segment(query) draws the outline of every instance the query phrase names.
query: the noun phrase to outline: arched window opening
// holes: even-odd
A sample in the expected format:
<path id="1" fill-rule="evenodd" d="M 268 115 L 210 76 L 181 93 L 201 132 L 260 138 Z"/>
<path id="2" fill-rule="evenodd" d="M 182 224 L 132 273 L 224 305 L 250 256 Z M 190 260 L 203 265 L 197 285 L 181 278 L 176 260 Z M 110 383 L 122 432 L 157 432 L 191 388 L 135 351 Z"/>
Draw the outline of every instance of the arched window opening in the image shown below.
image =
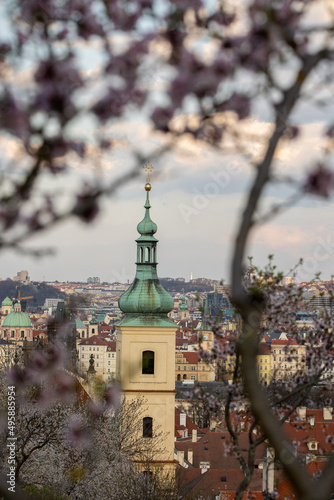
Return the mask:
<path id="1" fill-rule="evenodd" d="M 179 373 L 177 376 L 177 381 L 180 381 L 181 380 L 181 376 Z"/>
<path id="2" fill-rule="evenodd" d="M 154 352 L 152 351 L 144 351 L 142 355 L 142 374 L 154 374 Z"/>
<path id="3" fill-rule="evenodd" d="M 149 264 L 150 260 L 150 248 L 148 247 L 146 247 L 145 258 L 145 262 L 148 262 Z"/>
<path id="4" fill-rule="evenodd" d="M 7 334 L 7 330 L 4 330 L 4 336 L 5 338 Z"/>
<path id="5" fill-rule="evenodd" d="M 187 375 L 185 373 L 183 376 L 183 380 L 186 380 L 187 379 Z"/>
<path id="6" fill-rule="evenodd" d="M 11 338 L 14 338 L 15 334 L 15 331 L 12 330 L 11 333 Z"/>
<path id="7" fill-rule="evenodd" d="M 92 329 L 92 334 L 94 334 L 95 333 L 95 329 L 93 327 Z"/>
<path id="8" fill-rule="evenodd" d="M 24 332 L 22 329 L 21 334 L 21 338 L 24 338 Z"/>
<path id="9" fill-rule="evenodd" d="M 152 438 L 153 436 L 153 419 L 150 417 L 144 417 L 143 420 L 143 437 L 148 438 Z"/>
<path id="10" fill-rule="evenodd" d="M 153 262 L 156 263 L 156 248 L 153 248 Z"/>
<path id="11" fill-rule="evenodd" d="M 86 332 L 82 331 L 82 338 L 84 338 L 85 333 Z"/>
<path id="12" fill-rule="evenodd" d="M 144 248 L 140 247 L 140 262 L 143 262 L 143 249 Z"/>

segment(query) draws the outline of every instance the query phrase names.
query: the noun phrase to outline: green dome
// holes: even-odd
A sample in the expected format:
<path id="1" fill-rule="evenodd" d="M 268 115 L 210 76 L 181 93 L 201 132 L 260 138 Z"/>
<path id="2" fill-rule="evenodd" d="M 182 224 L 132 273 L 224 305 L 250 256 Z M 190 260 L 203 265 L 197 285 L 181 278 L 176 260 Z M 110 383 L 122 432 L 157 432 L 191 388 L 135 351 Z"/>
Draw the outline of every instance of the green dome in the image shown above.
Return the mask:
<path id="1" fill-rule="evenodd" d="M 2 327 L 32 327 L 32 324 L 30 319 L 28 315 L 25 313 L 21 311 L 16 311 L 12 310 L 5 318 L 3 322 Z"/>
<path id="2" fill-rule="evenodd" d="M 153 236 L 157 230 L 157 226 L 150 218 L 150 209 L 149 194 L 148 191 L 145 206 L 145 215 L 143 220 L 138 224 L 137 229 L 141 236 L 136 240 L 137 244 L 137 267 L 135 280 L 127 291 L 120 297 L 119 304 L 120 309 L 125 313 L 125 317 L 120 324 L 124 324 L 129 321 L 134 325 L 142 325 L 148 318 L 161 326 L 170 326 L 167 314 L 174 308 L 174 301 L 170 294 L 164 289 L 159 280 L 157 273 L 156 247 L 158 240 Z"/>
<path id="3" fill-rule="evenodd" d="M 2 302 L 2 306 L 12 306 L 12 302 L 10 298 L 7 296 Z"/>
<path id="4" fill-rule="evenodd" d="M 173 309 L 174 305 L 173 297 L 164 289 L 159 280 L 157 274 L 153 275 L 155 273 L 147 273 L 147 269 L 141 269 L 139 273 L 137 270 L 136 278 L 131 286 L 121 297 L 119 301 L 119 308 L 125 313 L 159 314 L 167 314 Z M 152 274 L 149 277 L 148 274 Z"/>

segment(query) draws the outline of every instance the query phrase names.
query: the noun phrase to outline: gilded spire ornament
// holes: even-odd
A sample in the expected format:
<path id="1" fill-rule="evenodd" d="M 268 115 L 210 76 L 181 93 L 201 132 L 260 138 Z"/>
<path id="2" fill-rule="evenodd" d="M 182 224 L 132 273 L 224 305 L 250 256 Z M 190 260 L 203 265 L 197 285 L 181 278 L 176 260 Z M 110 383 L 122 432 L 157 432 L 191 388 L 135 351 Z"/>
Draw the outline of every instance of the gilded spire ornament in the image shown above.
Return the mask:
<path id="1" fill-rule="evenodd" d="M 144 168 L 147 174 L 147 181 L 145 185 L 145 189 L 147 192 L 151 190 L 150 177 L 150 173 L 152 172 L 153 168 L 153 166 L 148 162 L 144 165 L 143 169 Z"/>

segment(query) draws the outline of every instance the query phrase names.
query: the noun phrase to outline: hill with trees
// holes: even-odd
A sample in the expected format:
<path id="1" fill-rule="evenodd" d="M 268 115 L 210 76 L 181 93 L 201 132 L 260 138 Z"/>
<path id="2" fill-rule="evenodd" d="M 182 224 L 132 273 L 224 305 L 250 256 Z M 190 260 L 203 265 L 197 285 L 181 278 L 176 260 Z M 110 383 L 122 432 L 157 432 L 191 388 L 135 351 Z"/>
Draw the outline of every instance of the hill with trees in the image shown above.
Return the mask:
<path id="1" fill-rule="evenodd" d="M 66 294 L 44 283 L 36 282 L 32 282 L 24 285 L 8 279 L 0 282 L 0 301 L 2 302 L 6 296 L 12 299 L 18 297 L 18 292 L 20 289 L 20 296 L 25 297 L 32 296 L 32 299 L 24 300 L 21 301 L 22 309 L 26 309 L 31 310 L 43 306 L 46 298 L 55 298 L 66 299 Z"/>

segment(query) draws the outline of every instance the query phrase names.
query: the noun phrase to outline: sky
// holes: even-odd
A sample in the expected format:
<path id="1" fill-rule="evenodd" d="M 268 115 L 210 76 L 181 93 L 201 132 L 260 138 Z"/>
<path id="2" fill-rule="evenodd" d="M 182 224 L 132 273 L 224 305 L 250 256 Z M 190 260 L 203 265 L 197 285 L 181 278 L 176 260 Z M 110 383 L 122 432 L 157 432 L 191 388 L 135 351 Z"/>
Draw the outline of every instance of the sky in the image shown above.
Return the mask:
<path id="1" fill-rule="evenodd" d="M 188 138 L 176 151 L 172 151 L 155 163 L 151 181 L 152 189 L 150 195 L 152 220 L 158 224 L 158 276 L 184 277 L 188 281 L 192 272 L 194 278 L 205 277 L 229 282 L 229 271 L 234 241 L 250 182 L 254 174 L 252 162 L 257 159 L 258 151 L 256 147 L 251 160 L 236 154 L 225 155 Z M 144 186 L 146 180 L 144 168 L 138 177 L 118 190 L 115 196 L 103 202 L 101 213 L 93 223 L 86 224 L 73 220 L 31 239 L 28 245 L 40 248 L 50 247 L 55 251 L 54 255 L 36 259 L 16 254 L 11 251 L 1 252 L 1 278 L 13 277 L 17 271 L 27 269 L 33 280 L 85 281 L 90 276 L 98 276 L 103 281 L 132 282 L 135 272 L 137 225 L 144 216 L 145 191 Z M 259 226 L 252 235 L 247 255 L 253 256 L 255 266 L 265 266 L 268 254 L 274 254 L 277 267 L 287 275 L 301 257 L 305 259 L 300 275 L 301 281 L 312 279 L 315 272 L 323 272 L 323 277 L 329 278 L 334 269 L 333 261 L 334 249 L 334 227 L 332 213 L 332 202 L 313 197 L 305 197 L 297 205 L 265 224 Z M 276 163 L 280 172 L 302 177 L 321 147 L 321 124 L 312 122 L 303 125 L 300 139 L 287 144 L 277 153 Z M 155 139 L 149 125 L 134 121 L 123 125 L 129 135 L 122 140 L 132 143 L 137 140 L 158 143 L 160 136 Z M 262 213 L 266 213 L 269 207 L 282 201 L 295 189 L 285 185 L 266 190 L 263 200 Z M 123 144 L 118 149 L 116 158 L 111 169 L 113 175 L 128 164 L 127 146 Z M 270 124 L 253 120 L 249 125 L 266 130 Z M 80 174 L 75 171 L 72 175 L 74 183 Z"/>
<path id="2" fill-rule="evenodd" d="M 254 165 L 262 153 L 261 141 L 271 130 L 270 115 L 264 103 L 258 100 L 254 103 L 251 116 L 240 124 L 240 130 L 252 136 L 244 140 L 246 156 L 225 147 L 220 151 L 186 136 L 170 151 L 153 161 L 152 188 L 150 195 L 152 220 L 158 224 L 158 276 L 183 277 L 188 281 L 192 272 L 194 278 L 206 277 L 230 283 L 230 269 L 234 243 L 249 188 L 254 175 Z M 89 276 L 97 276 L 103 281 L 132 282 L 135 272 L 137 225 L 144 216 L 145 190 L 145 173 L 143 169 L 139 176 L 122 187 L 109 199 L 103 201 L 101 212 L 93 223 L 86 224 L 74 219 L 33 238 L 26 244 L 35 248 L 52 248 L 53 254 L 39 259 L 9 251 L 2 251 L 0 255 L 0 275 L 2 279 L 13 278 L 19 270 L 28 270 L 32 281 L 86 281 Z M 301 257 L 304 261 L 298 272 L 298 281 L 311 280 L 318 271 L 328 280 L 334 271 L 334 226 L 332 213 L 333 201 L 308 196 L 303 198 L 293 207 L 266 223 L 257 226 L 251 235 L 247 253 L 260 268 L 267 264 L 268 254 L 273 254 L 278 269 L 288 276 Z M 334 104 L 319 109 L 306 102 L 295 110 L 292 121 L 300 127 L 300 137 L 294 141 L 285 141 L 280 147 L 275 158 L 275 172 L 293 178 L 296 183 L 276 184 L 266 189 L 262 200 L 260 214 L 266 214 L 271 207 L 281 203 L 293 195 L 315 162 L 327 147 L 324 137 L 324 127 L 328 119 L 334 115 Z M 140 149 L 149 157 L 166 139 L 155 132 L 144 116 L 134 112 L 110 127 L 108 132 L 116 141 L 116 148 L 102 159 L 93 147 L 85 162 L 74 160 L 65 185 L 76 187 L 91 175 L 107 181 L 121 175 L 133 166 L 132 149 Z M 1 136 L 0 147 L 4 158 L 15 161 L 22 156 L 22 150 L 16 142 Z M 98 61 L 96 48 L 85 52 L 85 71 L 93 71 Z M 42 180 L 43 190 L 63 189 L 62 181 L 46 177 Z M 78 124 L 87 136 L 99 131 L 93 122 Z M 15 76 L 17 84 L 24 83 L 31 68 L 25 68 Z M 157 93 L 152 99 L 158 99 L 160 81 L 157 76 L 152 84 Z"/>

